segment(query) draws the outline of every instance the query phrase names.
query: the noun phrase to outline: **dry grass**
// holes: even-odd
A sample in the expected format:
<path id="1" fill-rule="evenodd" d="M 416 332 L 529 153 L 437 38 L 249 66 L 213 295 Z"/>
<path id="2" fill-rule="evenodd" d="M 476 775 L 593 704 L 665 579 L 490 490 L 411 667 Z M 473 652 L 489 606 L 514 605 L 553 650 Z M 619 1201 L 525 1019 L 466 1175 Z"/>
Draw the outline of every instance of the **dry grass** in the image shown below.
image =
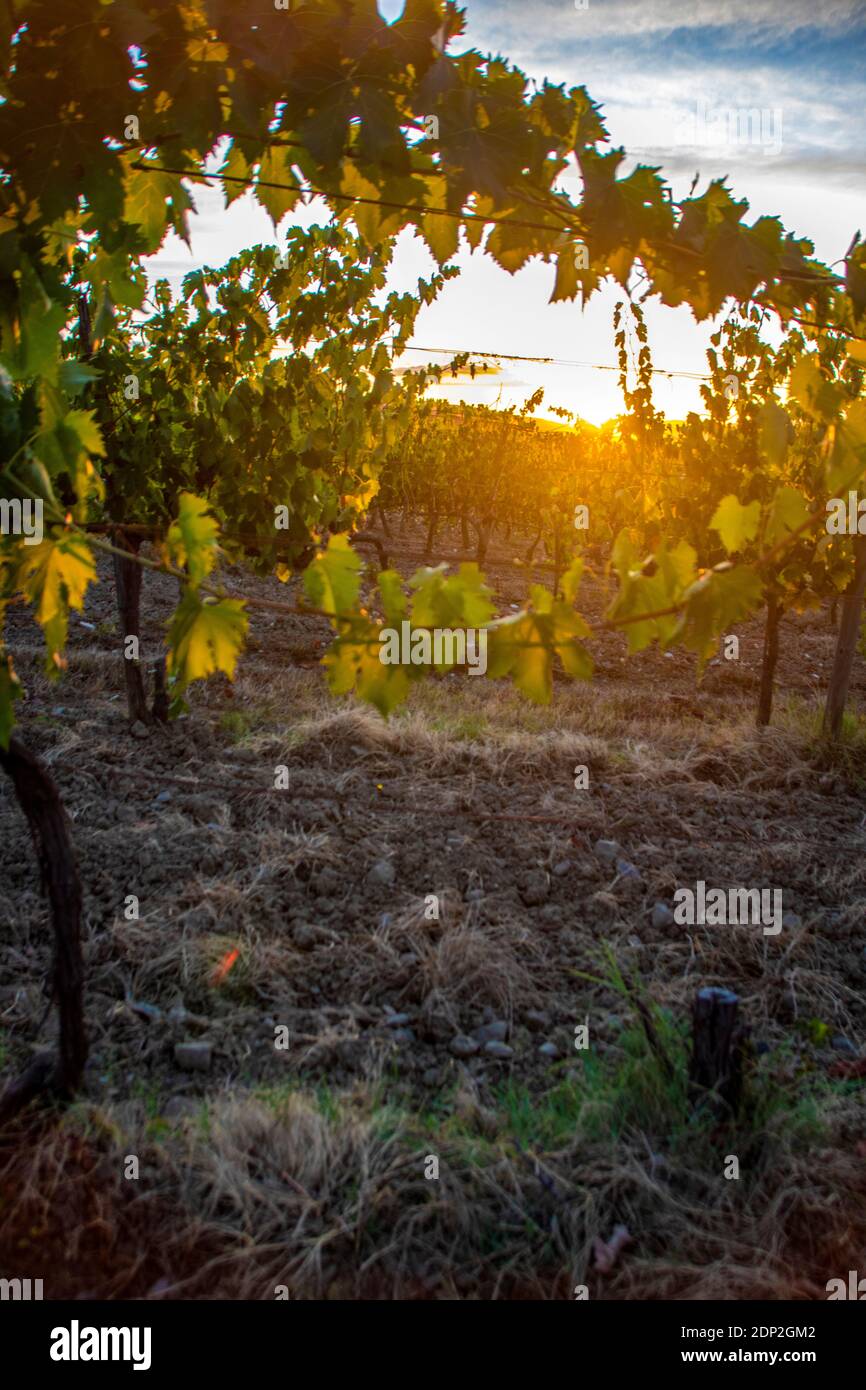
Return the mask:
<path id="1" fill-rule="evenodd" d="M 200 692 L 194 718 L 141 746 L 121 744 L 116 656 L 77 650 L 62 697 L 50 696 L 34 733 L 73 814 L 86 887 L 88 1015 L 94 1061 L 82 1100 L 64 1116 L 33 1117 L 3 1138 L 0 1154 L 0 1268 L 49 1275 L 48 1296 L 272 1298 L 279 1283 L 298 1297 L 570 1298 L 580 1282 L 597 1298 L 823 1298 L 826 1279 L 864 1265 L 866 1240 L 863 1083 L 832 1078 L 829 1034 L 866 1045 L 863 956 L 866 874 L 862 864 L 863 737 L 855 725 L 835 762 L 816 739 L 816 701 L 782 696 L 772 730 L 755 731 L 750 700 L 731 682 L 724 696 L 637 683 L 558 684 L 553 706 L 540 711 L 498 684 L 450 678 L 414 690 L 407 709 L 387 723 L 371 711 L 327 698 L 319 674 L 246 660 L 233 699 L 216 682 Z M 698 985 L 734 985 L 761 1053 L 755 1059 L 746 1111 L 738 1128 L 706 1126 L 664 1080 L 613 983 L 594 983 L 602 940 L 654 1008 L 684 1074 L 683 1029 Z M 12 1068 L 52 1038 L 43 990 L 49 930 L 16 812 L 5 790 L 0 793 L 0 1041 Z M 654 929 L 651 907 L 698 877 L 714 883 L 780 884 L 801 922 L 775 939 L 750 928 Z M 481 1023 L 485 1011 L 507 1022 L 514 1060 L 457 1062 L 448 1042 Z M 177 1074 L 172 1046 L 193 1036 L 212 1042 L 215 1067 L 204 1079 Z M 623 1222 L 635 1239 L 610 1276 L 594 1271 L 591 1245 Z M 593 854 L 596 838 L 615 838 L 642 874 L 632 887 Z M 542 1062 L 525 1016 L 544 1009 L 560 1059 Z M 573 1023 L 591 1020 L 592 1062 L 573 1053 Z M 415 1039 L 395 1044 L 385 1009 L 406 1011 Z M 285 1022 L 293 1038 L 288 1055 L 274 1055 L 273 1025 Z M 49 714 L 53 699 L 87 703 L 74 720 Z M 370 868 L 383 860 L 395 866 L 394 884 L 371 882 Z M 212 971 L 236 949 L 238 962 L 217 989 Z M 273 791 L 273 768 L 290 767 L 290 792 Z M 590 794 L 574 791 L 574 767 L 590 768 Z M 741 1157 L 739 1182 L 722 1175 L 728 1153 Z M 126 892 L 140 896 L 139 920 L 123 916 Z M 128 1154 L 142 1164 L 138 1182 L 122 1178 Z M 424 1178 L 425 1156 L 439 1157 L 439 1180 Z M 130 1000 L 162 1011 L 147 1021 Z"/>

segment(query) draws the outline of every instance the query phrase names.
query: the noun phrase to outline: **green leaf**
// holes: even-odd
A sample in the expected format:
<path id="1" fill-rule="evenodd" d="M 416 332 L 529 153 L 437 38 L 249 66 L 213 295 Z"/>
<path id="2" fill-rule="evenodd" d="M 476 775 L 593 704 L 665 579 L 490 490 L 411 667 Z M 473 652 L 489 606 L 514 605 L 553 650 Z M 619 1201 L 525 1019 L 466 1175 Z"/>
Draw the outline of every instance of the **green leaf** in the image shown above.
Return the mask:
<path id="1" fill-rule="evenodd" d="M 194 588 L 188 588 L 174 614 L 169 627 L 167 669 L 175 681 L 178 694 L 193 681 L 220 670 L 232 679 L 247 630 L 248 620 L 242 600 L 201 598 Z"/>
<path id="2" fill-rule="evenodd" d="M 194 206 L 179 176 L 150 167 L 146 163 L 140 168 L 127 168 L 123 219 L 137 227 L 143 253 L 150 254 L 156 252 L 162 244 L 167 228 L 170 224 L 184 240 L 189 241 L 185 215 Z"/>
<path id="3" fill-rule="evenodd" d="M 357 608 L 360 583 L 361 558 L 351 546 L 347 534 L 335 534 L 330 536 L 327 550 L 319 553 L 303 574 L 304 588 L 312 604 L 332 616 L 353 613 Z"/>
<path id="4" fill-rule="evenodd" d="M 734 494 L 728 494 L 719 504 L 709 524 L 711 529 L 717 531 L 728 554 L 742 550 L 749 541 L 753 540 L 757 533 L 761 510 L 760 503 L 756 500 L 746 505 L 741 504 Z"/>
<path id="5" fill-rule="evenodd" d="M 806 520 L 809 514 L 809 506 L 802 494 L 788 484 L 778 488 L 772 500 L 769 511 L 764 539 L 767 544 L 771 546 L 782 540 L 786 535 L 797 530 Z"/>
<path id="6" fill-rule="evenodd" d="M 425 673 L 425 668 L 417 666 L 408 667 L 398 664 L 387 664 L 380 659 L 381 645 L 381 634 L 379 626 L 360 616 L 353 624 L 351 634 L 338 637 L 327 650 L 323 659 L 329 688 L 334 695 L 343 695 L 355 691 L 358 697 L 376 708 L 385 718 L 406 698 L 412 681 L 420 679 Z"/>
<path id="7" fill-rule="evenodd" d="M 58 384 L 62 392 L 69 397 L 73 397 L 86 387 L 99 378 L 100 373 L 88 364 L 74 359 L 68 359 L 60 363 L 58 374 Z"/>
<path id="8" fill-rule="evenodd" d="M 832 427 L 832 444 L 826 470 L 826 485 L 833 495 L 837 495 L 839 490 L 856 487 L 866 469 L 866 399 L 861 397 L 852 402 L 842 420 Z"/>
<path id="9" fill-rule="evenodd" d="M 746 566 L 727 566 L 706 573 L 692 587 L 687 597 L 687 605 L 676 634 L 686 647 L 697 652 L 701 669 L 717 647 L 718 637 L 747 616 L 762 603 L 763 587 L 758 573 Z"/>
<path id="10" fill-rule="evenodd" d="M 185 565 L 191 582 L 197 586 L 212 570 L 217 559 L 219 526 L 211 513 L 207 502 L 185 491 L 180 497 L 178 517 L 168 530 L 167 543 L 172 562 L 180 568 Z"/>
<path id="11" fill-rule="evenodd" d="M 580 293 L 588 297 L 598 286 L 599 277 L 589 264 L 586 243 L 572 241 L 559 252 L 556 258 L 556 272 L 553 290 L 550 297 L 551 303 L 575 299 Z"/>
<path id="12" fill-rule="evenodd" d="M 842 390 L 838 383 L 830 382 L 821 372 L 819 354 L 813 353 L 802 356 L 790 373 L 788 384 L 789 395 L 795 399 L 803 411 L 816 420 L 830 421 L 836 418 L 842 399 Z"/>
<path id="13" fill-rule="evenodd" d="M 295 208 L 301 196 L 300 189 L 290 187 L 298 181 L 288 165 L 285 151 L 275 145 L 267 150 L 261 160 L 254 187 L 255 197 L 268 213 L 276 229 L 284 216 Z M 265 187 L 264 184 L 279 184 L 287 187 Z M 226 168 L 221 172 L 229 172 Z"/>
<path id="14" fill-rule="evenodd" d="M 30 263 L 26 260 L 21 265 L 17 323 L 3 328 L 3 349 L 0 360 L 12 379 L 18 381 L 33 377 L 42 377 L 51 382 L 56 382 L 59 368 L 60 332 L 66 321 L 66 313 L 63 306 L 50 300 Z"/>
<path id="15" fill-rule="evenodd" d="M 432 253 L 440 266 L 445 264 L 456 254 L 459 244 L 460 222 L 458 217 L 432 214 L 418 218 L 418 226 Z M 428 191 L 425 201 L 429 206 L 443 210 L 447 208 L 447 182 L 441 175 L 425 179 Z"/>
<path id="16" fill-rule="evenodd" d="M 490 628 L 488 638 L 488 675 L 493 679 L 510 673 L 517 688 L 530 699 L 537 703 L 549 703 L 552 693 L 553 647 L 551 640 L 550 623 L 543 616 L 525 612 L 504 620 Z"/>
<path id="17" fill-rule="evenodd" d="M 787 451 L 789 440 L 793 432 L 790 418 L 784 408 L 776 401 L 768 401 L 758 411 L 758 439 L 760 452 L 764 458 L 774 465 L 780 464 Z"/>
<path id="18" fill-rule="evenodd" d="M 488 623 L 494 612 L 489 590 L 485 584 L 478 566 L 474 563 L 460 564 L 457 576 L 446 576 L 446 568 L 444 564 L 434 568 L 427 567 L 416 572 L 410 581 L 410 587 L 416 591 L 411 606 L 412 621 L 418 627 L 483 627 Z"/>
<path id="19" fill-rule="evenodd" d="M 578 554 L 574 559 L 562 578 L 561 583 L 563 595 L 567 603 L 573 603 L 577 595 L 582 578 L 584 567 L 584 558 Z"/>
<path id="20" fill-rule="evenodd" d="M 402 587 L 402 578 L 396 571 L 387 570 L 381 572 L 378 577 L 378 585 L 382 599 L 384 614 L 387 625 L 396 627 L 407 616 L 407 600 Z"/>
<path id="21" fill-rule="evenodd" d="M 96 571 L 91 550 L 84 538 L 74 533 L 63 533 L 57 537 L 45 538 L 37 546 L 21 546 L 18 581 L 27 596 L 36 606 L 37 619 L 43 629 L 49 656 L 48 667 L 49 674 L 56 675 L 59 668 L 58 656 L 66 642 L 69 608 L 82 609 L 87 586 L 96 580 Z"/>

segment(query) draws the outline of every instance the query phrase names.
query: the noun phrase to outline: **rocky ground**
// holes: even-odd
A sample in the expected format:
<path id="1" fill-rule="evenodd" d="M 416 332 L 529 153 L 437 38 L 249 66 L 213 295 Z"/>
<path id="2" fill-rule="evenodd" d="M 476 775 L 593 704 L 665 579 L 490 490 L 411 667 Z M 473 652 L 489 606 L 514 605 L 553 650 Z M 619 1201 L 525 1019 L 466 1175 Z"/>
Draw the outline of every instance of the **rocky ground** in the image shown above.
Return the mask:
<path id="1" fill-rule="evenodd" d="M 64 1116 L 30 1114 L 4 1136 L 0 1158 L 0 1274 L 46 1275 L 46 1296 L 271 1297 L 281 1284 L 295 1297 L 569 1297 L 580 1283 L 595 1297 L 823 1297 L 826 1280 L 863 1263 L 866 1234 L 866 935 L 866 803 L 861 715 L 866 669 L 858 658 L 845 741 L 833 754 L 818 739 L 820 704 L 836 636 L 825 612 L 785 619 L 773 727 L 753 729 L 762 637 L 759 621 L 741 627 L 739 661 L 714 663 L 699 686 L 688 654 L 648 652 L 626 660 L 624 640 L 607 634 L 592 643 L 598 673 L 591 686 L 558 680 L 552 706 L 541 710 L 501 685 L 456 675 L 423 683 L 392 720 L 329 695 L 317 663 L 328 630 L 315 619 L 256 613 L 235 686 L 220 678 L 194 690 L 191 715 L 136 739 L 127 729 L 111 580 L 106 570 L 71 632 L 68 673 L 53 687 L 41 677 L 38 633 L 22 610 L 11 614 L 11 640 L 28 693 L 20 730 L 52 769 L 71 817 L 84 887 L 89 1059 L 83 1096 Z M 53 1036 L 44 989 L 51 933 L 19 810 L 0 786 L 0 1045 L 7 1075 Z M 705 983 L 737 990 L 751 1037 L 746 1104 L 735 1122 L 690 1106 L 685 1086 L 691 1001 Z M 786 920 L 776 937 L 752 926 L 682 927 L 672 920 L 673 892 L 697 882 L 782 889 Z M 500 540 L 486 568 L 502 611 L 523 599 L 529 576 Z M 145 577 L 144 649 L 155 654 L 175 593 L 171 580 Z M 422 529 L 382 539 L 403 574 L 421 562 Z M 292 595 L 289 587 L 229 572 L 237 591 Z M 587 582 L 589 617 L 603 610 L 607 580 L 600 573 Z M 723 1176 L 729 1154 L 740 1157 L 740 1179 Z M 575 1027 L 586 1024 L 590 1047 L 575 1049 Z M 575 789 L 575 767 L 588 768 L 589 789 Z M 285 766 L 290 786 L 275 789 L 275 768 Z"/>

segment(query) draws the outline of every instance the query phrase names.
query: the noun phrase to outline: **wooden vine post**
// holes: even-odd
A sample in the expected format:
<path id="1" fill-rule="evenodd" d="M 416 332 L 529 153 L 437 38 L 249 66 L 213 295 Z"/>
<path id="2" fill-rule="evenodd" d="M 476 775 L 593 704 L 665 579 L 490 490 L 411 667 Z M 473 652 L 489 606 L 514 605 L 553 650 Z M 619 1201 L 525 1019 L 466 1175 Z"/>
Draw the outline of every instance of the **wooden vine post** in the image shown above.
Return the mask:
<path id="1" fill-rule="evenodd" d="M 779 653 L 779 628 L 783 610 L 776 594 L 770 594 L 767 600 L 767 605 L 758 708 L 756 722 L 759 727 L 769 726 L 772 710 L 775 672 Z"/>
<path id="2" fill-rule="evenodd" d="M 855 573 L 842 602 L 842 612 L 832 673 L 828 690 L 823 722 L 824 732 L 835 740 L 840 734 L 852 669 L 860 631 L 860 622 L 866 585 L 866 537 L 858 535 L 854 541 Z"/>
<path id="3" fill-rule="evenodd" d="M 738 1022 L 739 997 L 732 990 L 716 987 L 706 987 L 698 991 L 693 1004 L 692 1051 L 689 1074 L 690 1092 L 695 1103 L 699 1103 L 716 1096 L 728 1115 L 736 1114 L 741 1100 L 743 1073 L 743 1054 L 746 1031 Z"/>

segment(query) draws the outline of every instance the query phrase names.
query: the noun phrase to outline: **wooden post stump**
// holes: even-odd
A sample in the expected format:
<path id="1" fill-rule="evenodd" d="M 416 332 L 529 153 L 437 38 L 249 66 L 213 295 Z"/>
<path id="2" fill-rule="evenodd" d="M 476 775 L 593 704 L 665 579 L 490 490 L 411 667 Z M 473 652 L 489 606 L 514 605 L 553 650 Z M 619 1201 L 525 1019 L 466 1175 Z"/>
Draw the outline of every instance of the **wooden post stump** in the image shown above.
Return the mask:
<path id="1" fill-rule="evenodd" d="M 739 1107 L 742 1091 L 743 1052 L 746 1030 L 738 1022 L 739 997 L 732 990 L 716 987 L 705 987 L 697 993 L 693 1007 L 692 1051 L 689 1076 L 691 1094 L 695 1103 L 717 1097 L 729 1114 L 735 1114 Z"/>

